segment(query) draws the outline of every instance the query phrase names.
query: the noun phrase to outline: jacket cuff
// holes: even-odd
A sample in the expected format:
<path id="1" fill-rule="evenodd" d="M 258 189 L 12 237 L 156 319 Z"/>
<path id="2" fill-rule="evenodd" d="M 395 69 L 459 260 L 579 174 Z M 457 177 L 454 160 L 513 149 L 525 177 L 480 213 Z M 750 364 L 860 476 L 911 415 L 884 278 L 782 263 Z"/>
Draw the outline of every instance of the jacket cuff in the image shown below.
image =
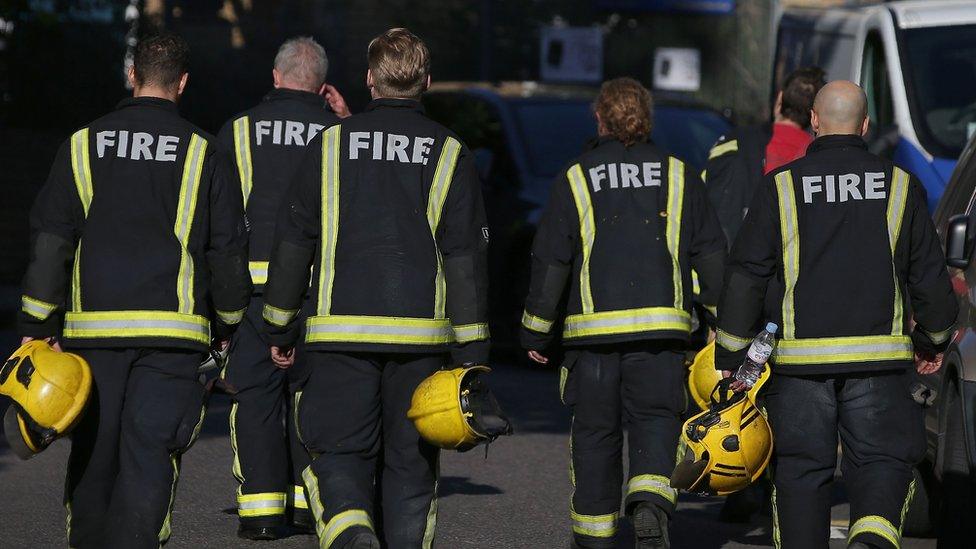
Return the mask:
<path id="1" fill-rule="evenodd" d="M 916 354 L 917 353 L 924 356 L 932 356 L 944 352 L 947 348 L 951 340 L 951 336 L 946 338 L 940 343 L 935 342 L 930 334 L 916 325 L 912 332 L 911 337 Z"/>
<path id="2" fill-rule="evenodd" d="M 532 351 L 545 351 L 551 344 L 553 339 L 550 334 L 544 334 L 528 329 L 523 326 L 520 330 L 520 341 L 521 345 L 525 350 Z"/>
<path id="3" fill-rule="evenodd" d="M 52 337 L 61 338 L 63 323 L 62 315 L 57 313 L 49 315 L 45 320 L 40 320 L 24 312 L 18 313 L 17 326 L 18 334 L 23 337 L 30 337 L 36 339 L 43 339 Z"/>

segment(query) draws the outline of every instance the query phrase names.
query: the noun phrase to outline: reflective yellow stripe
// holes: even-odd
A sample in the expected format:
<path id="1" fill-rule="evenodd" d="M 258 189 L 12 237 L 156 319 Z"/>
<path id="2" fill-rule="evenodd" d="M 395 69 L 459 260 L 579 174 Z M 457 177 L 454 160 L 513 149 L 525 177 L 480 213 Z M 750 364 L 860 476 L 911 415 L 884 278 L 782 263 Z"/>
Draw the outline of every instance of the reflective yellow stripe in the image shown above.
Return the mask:
<path id="1" fill-rule="evenodd" d="M 232 469 L 232 474 L 238 483 L 237 492 L 238 496 L 242 495 L 242 489 L 245 479 L 240 461 L 240 455 L 237 437 L 236 420 L 238 406 L 238 402 L 234 399 L 229 416 L 230 432 L 230 440 L 233 454 Z M 223 380 L 226 368 L 220 373 Z"/>
<path id="2" fill-rule="evenodd" d="M 438 345 L 453 342 L 454 337 L 449 321 L 445 319 L 433 319 L 340 315 L 313 316 L 307 320 L 306 343 L 335 343 L 339 342 L 358 343 L 429 345 Z"/>
<path id="3" fill-rule="evenodd" d="M 533 315 L 524 310 L 522 320 L 522 325 L 528 329 L 542 333 L 548 333 L 551 329 L 554 322 L 553 321 L 544 319 Z"/>
<path id="4" fill-rule="evenodd" d="M 441 319 L 446 317 L 446 287 L 443 270 L 443 263 L 440 251 L 437 247 L 436 235 L 444 204 L 452 182 L 456 164 L 460 151 L 460 143 L 449 136 L 445 141 L 438 161 L 428 199 L 426 214 L 433 239 L 437 258 L 437 270 L 435 282 L 435 293 L 434 318 Z"/>
<path id="5" fill-rule="evenodd" d="M 784 295 L 782 309 L 784 338 L 788 340 L 795 338 L 795 324 L 794 295 L 799 273 L 799 253 L 798 218 L 792 176 L 790 171 L 785 171 L 776 175 L 775 179 L 778 198 L 783 252 L 784 276 Z"/>
<path id="6" fill-rule="evenodd" d="M 241 309 L 237 311 L 226 311 L 216 310 L 216 313 L 219 319 L 224 323 L 230 325 L 234 325 L 239 323 L 243 320 L 244 314 L 246 309 Z"/>
<path id="7" fill-rule="evenodd" d="M 931 339 L 934 344 L 941 345 L 950 339 L 955 332 L 955 327 L 953 326 L 946 330 L 939 332 L 930 332 L 922 328 L 917 326 L 919 330 Z"/>
<path id="8" fill-rule="evenodd" d="M 339 513 L 333 516 L 325 526 L 323 534 L 320 537 L 320 542 L 324 548 L 331 548 L 333 542 L 344 532 L 350 528 L 355 527 L 363 527 L 373 530 L 373 524 L 368 514 L 363 510 L 355 509 L 351 509 Z"/>
<path id="9" fill-rule="evenodd" d="M 909 177 L 902 169 L 894 168 L 887 210 L 887 223 L 892 259 L 892 270 L 894 285 L 894 301 L 892 329 L 892 335 L 899 335 L 904 333 L 904 318 L 902 293 L 896 267 L 894 261 L 895 253 L 907 200 Z"/>
<path id="10" fill-rule="evenodd" d="M 71 310 L 75 312 L 81 312 L 82 310 L 81 288 L 80 273 L 80 264 L 82 244 L 82 240 L 79 239 L 74 258 L 72 273 L 72 281 L 71 285 L 72 289 L 72 306 Z"/>
<path id="11" fill-rule="evenodd" d="M 709 160 L 731 152 L 734 152 L 738 150 L 738 145 L 737 140 L 728 140 L 730 141 L 714 146 L 709 153 Z"/>
<path id="12" fill-rule="evenodd" d="M 461 344 L 475 341 L 479 341 L 488 339 L 490 335 L 489 331 L 489 327 L 487 323 L 472 324 L 457 326 L 453 326 L 453 331 L 456 342 Z"/>
<path id="13" fill-rule="evenodd" d="M 286 506 L 286 493 L 282 492 L 275 492 L 271 493 L 243 494 L 237 496 L 238 506 L 238 515 L 241 517 L 247 517 L 270 516 L 284 514 Z"/>
<path id="14" fill-rule="evenodd" d="M 895 549 L 900 548 L 900 535 L 899 530 L 894 527 L 891 522 L 883 517 L 876 515 L 872 515 L 859 518 L 854 522 L 849 531 L 848 539 L 848 543 L 852 543 L 856 536 L 867 533 L 874 534 L 885 539 L 893 545 Z"/>
<path id="15" fill-rule="evenodd" d="M 440 466 L 439 453 L 436 458 L 435 475 L 435 482 L 431 502 L 429 507 L 421 549 L 432 549 L 436 528 L 436 521 L 438 506 L 438 493 L 440 481 Z"/>
<path id="16" fill-rule="evenodd" d="M 71 157 L 72 169 L 74 180 L 83 209 L 85 217 L 87 217 L 93 196 L 93 186 L 90 165 L 89 142 L 88 138 L 89 134 L 89 128 L 84 128 L 72 134 L 71 143 Z"/>
<path id="17" fill-rule="evenodd" d="M 70 312 L 66 314 L 64 337 L 80 339 L 101 338 L 154 338 L 159 337 L 189 340 L 206 344 L 210 343 L 209 321 L 202 316 L 185 314 L 168 311 L 102 311 L 98 312 Z"/>
<path id="18" fill-rule="evenodd" d="M 165 544 L 171 536 L 172 531 L 171 524 L 173 506 L 175 501 L 175 494 L 180 474 L 180 458 L 178 452 L 171 454 L 171 462 L 173 470 L 173 480 L 171 486 L 171 492 L 166 514 L 157 536 L 160 545 Z"/>
<path id="19" fill-rule="evenodd" d="M 286 310 L 275 307 L 269 304 L 264 303 L 262 315 L 265 321 L 276 326 L 285 326 L 298 314 L 299 310 Z"/>
<path id="20" fill-rule="evenodd" d="M 40 320 L 45 320 L 59 307 L 55 304 L 52 304 L 23 295 L 22 298 L 22 312 Z"/>
<path id="21" fill-rule="evenodd" d="M 236 162 L 240 178 L 243 197 L 243 202 L 246 207 L 253 184 L 253 175 L 250 142 L 250 126 L 249 117 L 245 116 L 234 121 L 233 125 L 235 149 Z"/>
<path id="22" fill-rule="evenodd" d="M 199 186 L 207 144 L 206 140 L 195 134 L 190 139 L 187 156 L 184 165 L 174 230 L 181 247 L 181 258 L 177 283 L 177 293 L 180 313 L 192 314 L 194 310 L 194 292 L 193 285 L 194 271 L 193 260 L 188 248 L 189 242 L 199 191 Z"/>
<path id="23" fill-rule="evenodd" d="M 694 269 L 691 273 L 692 275 L 693 295 L 699 296 L 701 292 L 700 282 L 698 274 Z"/>
<path id="24" fill-rule="evenodd" d="M 574 533 L 591 537 L 606 538 L 613 537 L 617 530 L 618 513 L 614 513 L 602 515 L 583 515 L 571 509 L 571 513 L 572 529 Z"/>
<path id="25" fill-rule="evenodd" d="M 341 126 L 336 125 L 323 132 L 321 214 L 321 266 L 319 276 L 319 289 L 318 314 L 323 315 L 329 314 L 331 310 L 332 287 L 334 278 L 335 256 L 339 219 L 339 154 L 341 130 Z"/>
<path id="26" fill-rule="evenodd" d="M 772 493 L 771 497 L 772 509 L 773 541 L 775 549 L 782 549 L 780 531 L 778 512 L 776 492 L 775 484 L 771 482 L 772 486 Z"/>
<path id="27" fill-rule="evenodd" d="M 595 237 L 596 226 L 588 187 L 580 164 L 575 164 L 567 173 L 579 218 L 582 250 L 582 263 L 580 271 L 580 285 L 582 312 L 588 314 L 593 312 L 594 308 L 590 286 L 590 270 L 589 266 Z"/>
<path id="28" fill-rule="evenodd" d="M 672 260 L 674 299 L 674 308 L 684 310 L 684 305 L 682 275 L 680 265 L 680 235 L 681 231 L 684 191 L 684 163 L 673 157 L 669 157 L 669 181 L 667 211 L 666 238 L 668 247 Z"/>
<path id="29" fill-rule="evenodd" d="M 748 338 L 739 337 L 719 329 L 716 333 L 716 343 L 726 349 L 730 351 L 736 352 L 746 348 L 751 344 L 752 340 Z"/>
<path id="30" fill-rule="evenodd" d="M 908 488 L 899 519 L 899 523 L 898 534 L 900 539 L 902 534 L 906 516 L 914 496 L 916 488 L 915 480 L 913 479 L 909 484 Z"/>
<path id="31" fill-rule="evenodd" d="M 323 520 L 324 509 L 320 496 L 317 476 L 314 473 L 310 464 L 302 473 L 302 478 L 307 490 L 309 506 L 310 506 L 315 523 L 316 532 L 319 540 L 321 548 L 328 549 L 328 545 L 324 543 L 325 524 Z"/>
<path id="32" fill-rule="evenodd" d="M 875 336 L 821 338 L 809 338 L 779 341 L 774 352 L 774 362 L 778 365 L 794 365 L 827 364 L 850 362 L 867 362 L 893 360 L 909 360 L 913 358 L 913 350 L 911 339 L 907 336 L 880 335 Z"/>
<path id="33" fill-rule="evenodd" d="M 660 475 L 646 474 L 633 477 L 628 481 L 627 497 L 640 492 L 652 493 L 661 497 L 674 504 L 677 498 L 677 491 L 670 487 L 670 478 Z"/>
<path id="34" fill-rule="evenodd" d="M 252 282 L 253 284 L 258 285 L 266 284 L 268 277 L 269 261 L 252 261 L 248 264 Z"/>
<path id="35" fill-rule="evenodd" d="M 309 509 L 308 502 L 305 495 L 305 489 L 301 486 L 295 485 L 293 487 L 291 504 L 293 508 L 298 509 Z"/>
<path id="36" fill-rule="evenodd" d="M 690 332 L 691 326 L 691 317 L 686 311 L 667 307 L 652 307 L 647 308 L 613 311 L 568 316 L 566 320 L 563 334 L 564 338 L 569 339 L 602 335 L 612 335 L 651 331 L 669 331 Z"/>

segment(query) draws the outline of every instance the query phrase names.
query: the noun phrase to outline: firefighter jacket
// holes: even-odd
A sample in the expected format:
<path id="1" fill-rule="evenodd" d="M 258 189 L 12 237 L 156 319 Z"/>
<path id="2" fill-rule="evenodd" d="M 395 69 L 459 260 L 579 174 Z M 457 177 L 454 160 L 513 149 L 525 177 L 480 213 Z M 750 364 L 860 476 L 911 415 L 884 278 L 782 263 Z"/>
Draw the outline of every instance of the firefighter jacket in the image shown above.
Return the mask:
<path id="1" fill-rule="evenodd" d="M 240 193 L 227 158 L 216 150 L 214 139 L 181 118 L 173 101 L 146 97 L 123 100 L 116 110 L 74 133 L 59 149 L 46 185 L 42 188 L 30 214 L 32 237 L 30 262 L 24 279 L 19 328 L 21 335 L 35 337 L 61 336 L 71 347 L 170 347 L 200 350 L 208 348 L 212 337 L 227 338 L 243 317 L 252 287 L 246 268 L 247 238 Z"/>
<path id="2" fill-rule="evenodd" d="M 271 343 L 289 347 L 297 337 L 297 317 L 309 284 L 309 268 L 312 264 L 312 300 L 304 342 L 313 350 L 397 352 L 440 352 L 452 349 L 456 361 L 485 363 L 488 351 L 486 254 L 488 237 L 480 186 L 471 152 L 449 131 L 426 117 L 419 102 L 399 99 L 372 100 L 365 112 L 348 118 L 321 133 L 311 145 L 286 196 L 279 216 L 265 297 L 264 318 Z"/>
<path id="3" fill-rule="evenodd" d="M 309 144 L 320 131 L 338 123 L 340 119 L 328 109 L 322 96 L 310 92 L 280 88 L 269 93 L 259 105 L 234 117 L 224 125 L 218 135 L 218 141 L 235 161 L 250 230 L 249 255 L 249 269 L 256 290 L 260 290 L 267 279 L 268 262 L 274 236 L 274 226 L 281 201 Z"/>
<path id="4" fill-rule="evenodd" d="M 736 129 L 720 138 L 710 151 L 706 167 L 701 176 L 706 185 L 708 199 L 716 212 L 729 246 L 733 243 L 756 190 L 762 186 L 766 147 L 770 137 L 768 126 L 755 126 Z"/>
<path id="5" fill-rule="evenodd" d="M 727 246 L 698 174 L 680 160 L 661 151 L 650 142 L 626 146 L 613 138 L 600 138 L 593 149 L 581 156 L 552 184 L 551 197 L 533 242 L 531 282 L 522 321 L 522 346 L 540 351 L 551 344 L 560 315 L 560 303 L 568 282 L 569 290 L 562 333 L 564 344 L 571 346 L 652 339 L 687 339 L 691 330 L 692 269 L 696 269 L 701 287 L 700 300 L 714 316 Z"/>
<path id="6" fill-rule="evenodd" d="M 771 173 L 755 198 L 735 244 L 726 270 L 717 338 L 717 368 L 734 371 L 741 363 L 746 349 L 764 321 L 773 321 L 782 326 L 772 360 L 774 371 L 788 375 L 827 374 L 903 368 L 912 365 L 913 347 L 928 354 L 943 350 L 949 341 L 958 311 L 937 235 L 928 213 L 923 187 L 912 174 L 867 151 L 865 142 L 859 136 L 821 136 L 810 145 L 806 156 Z M 908 334 L 913 314 L 916 326 L 911 338 Z"/>

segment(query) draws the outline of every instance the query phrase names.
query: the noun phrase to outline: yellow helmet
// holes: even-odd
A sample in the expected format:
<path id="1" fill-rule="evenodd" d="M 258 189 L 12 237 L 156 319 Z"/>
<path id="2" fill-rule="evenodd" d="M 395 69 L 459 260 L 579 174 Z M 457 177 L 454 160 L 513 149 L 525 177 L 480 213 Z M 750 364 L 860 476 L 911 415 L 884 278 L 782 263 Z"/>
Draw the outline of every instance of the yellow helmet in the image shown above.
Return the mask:
<path id="1" fill-rule="evenodd" d="M 4 417 L 5 436 L 12 449 L 23 459 L 28 459 L 71 430 L 80 418 L 90 395 L 92 382 L 90 368 L 86 361 L 76 354 L 57 352 L 45 342 L 35 340 L 25 344 L 16 350 L 0 369 L 0 393 L 11 397 L 13 404 L 8 408 Z"/>
<path id="2" fill-rule="evenodd" d="M 677 464 L 671 478 L 672 488 L 710 495 L 726 495 L 743 489 L 760 477 L 768 464 L 772 453 L 773 436 L 764 414 L 756 404 L 756 395 L 769 376 L 768 366 L 757 382 L 748 392 L 736 393 L 729 388 L 732 379 L 724 380 L 714 389 L 708 410 L 693 417 L 684 424 L 680 442 L 686 449 L 685 458 Z"/>
<path id="3" fill-rule="evenodd" d="M 701 410 L 709 410 L 710 396 L 714 388 L 722 379 L 721 372 L 715 369 L 715 342 L 713 341 L 698 352 L 689 368 L 688 386 L 690 394 Z"/>
<path id="4" fill-rule="evenodd" d="M 482 442 L 490 442 L 501 435 L 511 434 L 512 429 L 508 419 L 504 416 L 489 389 L 477 376 L 481 373 L 491 371 L 487 366 L 472 366 L 438 371 L 420 383 L 413 395 L 410 408 L 406 415 L 412 420 L 421 436 L 432 445 L 445 449 L 468 450 Z"/>

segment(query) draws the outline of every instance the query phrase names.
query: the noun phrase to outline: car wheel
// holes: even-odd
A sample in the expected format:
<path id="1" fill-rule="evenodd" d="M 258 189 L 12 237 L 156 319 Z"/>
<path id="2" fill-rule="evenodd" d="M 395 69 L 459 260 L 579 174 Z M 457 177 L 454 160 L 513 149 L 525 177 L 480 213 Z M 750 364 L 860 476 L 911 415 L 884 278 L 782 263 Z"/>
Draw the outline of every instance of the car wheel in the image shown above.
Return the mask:
<path id="1" fill-rule="evenodd" d="M 915 492 L 903 522 L 903 532 L 905 536 L 916 537 L 930 537 L 934 529 L 935 510 L 932 505 L 933 501 L 930 497 L 930 490 L 933 485 L 931 474 L 925 475 L 916 468 L 914 472 Z"/>
<path id="2" fill-rule="evenodd" d="M 957 386 L 953 385 L 946 395 L 948 400 L 942 474 L 942 497 L 940 517 L 938 548 L 947 549 L 969 546 L 971 542 L 971 525 L 973 513 L 976 508 L 976 491 L 970 475 L 969 464 L 966 447 L 966 436 L 962 403 Z"/>

